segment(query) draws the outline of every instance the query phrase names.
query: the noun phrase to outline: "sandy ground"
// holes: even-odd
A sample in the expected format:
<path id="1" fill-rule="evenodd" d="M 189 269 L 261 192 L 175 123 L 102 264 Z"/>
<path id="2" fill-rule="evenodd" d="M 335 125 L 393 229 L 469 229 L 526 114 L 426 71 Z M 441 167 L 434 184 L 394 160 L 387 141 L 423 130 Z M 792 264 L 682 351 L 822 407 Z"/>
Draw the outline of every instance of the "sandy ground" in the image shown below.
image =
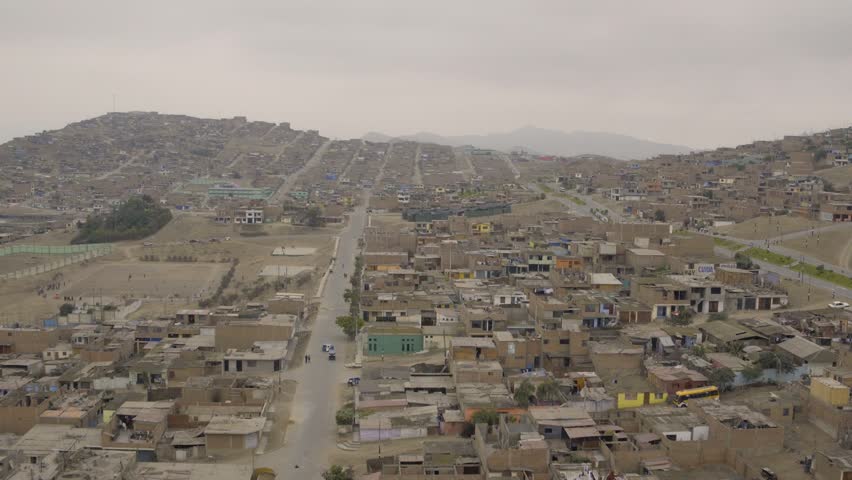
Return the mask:
<path id="1" fill-rule="evenodd" d="M 84 297 L 94 295 L 98 296 L 150 298 L 131 318 L 146 318 L 172 313 L 181 308 L 193 308 L 197 300 L 211 295 L 230 266 L 230 259 L 240 260 L 233 281 L 225 293 L 241 295 L 239 300 L 246 301 L 245 294 L 264 281 L 257 278 L 263 266 L 274 264 L 310 267 L 319 271 L 327 266 L 333 253 L 334 239 L 342 227 L 338 226 L 315 229 L 279 224 L 264 225 L 256 228 L 264 234 L 257 236 L 244 236 L 232 225 L 215 224 L 209 217 L 180 214 L 158 233 L 143 240 L 117 243 L 115 251 L 108 256 L 25 279 L 0 281 L 0 323 L 17 322 L 31 324 L 55 315 L 65 296 Z M 68 244 L 73 235 L 61 231 L 33 237 L 20 243 L 48 245 Z M 313 295 L 320 275 L 311 273 L 304 282 L 292 282 L 286 286 L 286 290 Z M 308 247 L 316 249 L 312 255 L 293 257 L 272 257 L 272 251 L 277 247 Z M 24 255 L 1 267 L 15 269 L 32 261 L 31 255 Z M 273 280 L 267 279 L 268 284 L 261 294 L 263 299 L 275 291 Z M 171 256 L 192 257 L 192 262 L 165 261 Z M 39 290 L 50 284 L 58 284 L 59 288 L 37 295 Z M 160 261 L 142 261 L 147 256 L 157 257 Z M 161 297 L 171 297 L 164 302 Z"/>
<path id="2" fill-rule="evenodd" d="M 60 260 L 64 257 L 61 255 L 49 255 L 27 254 L 13 254 L 11 255 L 0 256 L 0 274 L 9 273 L 26 269 L 43 264 L 48 264 L 54 261 Z"/>
<path id="3" fill-rule="evenodd" d="M 812 237 L 808 236 L 784 241 L 781 245 L 801 252 L 832 264 L 847 268 L 852 268 L 852 235 L 847 231 L 828 231 L 819 233 L 821 235 Z"/>
<path id="4" fill-rule="evenodd" d="M 68 287 L 62 290 L 63 294 L 77 297 L 95 292 L 100 295 L 115 297 L 154 297 L 159 298 L 171 296 L 184 297 L 202 297 L 215 289 L 222 276 L 228 269 L 228 264 L 218 263 L 131 262 L 133 261 L 95 265 L 87 269 Z"/>
<path id="5" fill-rule="evenodd" d="M 827 223 L 810 220 L 801 217 L 781 216 L 773 217 L 757 217 L 734 225 L 717 228 L 716 231 L 738 238 L 756 240 L 771 238 L 790 233 L 802 231 L 827 225 Z"/>
<path id="6" fill-rule="evenodd" d="M 790 280 L 782 280 L 782 287 L 787 290 L 790 303 L 790 309 L 801 310 L 812 308 L 825 308 L 832 300 L 831 292 L 826 290 L 811 286 L 806 283 L 801 283 Z"/>
<path id="7" fill-rule="evenodd" d="M 390 231 L 397 231 L 406 227 L 412 228 L 416 225 L 412 222 L 409 222 L 402 219 L 400 213 L 374 213 L 370 215 L 369 226 L 381 228 Z"/>

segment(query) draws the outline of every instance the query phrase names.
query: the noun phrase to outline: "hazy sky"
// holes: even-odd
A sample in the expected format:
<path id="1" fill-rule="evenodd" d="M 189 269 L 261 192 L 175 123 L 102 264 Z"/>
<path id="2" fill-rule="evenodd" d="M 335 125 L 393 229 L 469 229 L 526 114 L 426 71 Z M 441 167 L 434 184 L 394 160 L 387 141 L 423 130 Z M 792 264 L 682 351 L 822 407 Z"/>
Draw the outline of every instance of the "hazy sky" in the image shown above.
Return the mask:
<path id="1" fill-rule="evenodd" d="M 287 1 L 44 1 L 2 1 L 0 15 L 0 141 L 111 111 L 114 93 L 118 110 L 149 110 L 209 117 L 245 115 L 251 119 L 291 122 L 295 128 L 314 128 L 331 137 L 356 137 L 373 130 L 391 134 L 431 131 L 442 134 L 489 133 L 529 125 L 566 130 L 611 131 L 663 142 L 710 147 L 852 124 L 852 1 L 750 0 L 682 1 L 393 0 Z"/>

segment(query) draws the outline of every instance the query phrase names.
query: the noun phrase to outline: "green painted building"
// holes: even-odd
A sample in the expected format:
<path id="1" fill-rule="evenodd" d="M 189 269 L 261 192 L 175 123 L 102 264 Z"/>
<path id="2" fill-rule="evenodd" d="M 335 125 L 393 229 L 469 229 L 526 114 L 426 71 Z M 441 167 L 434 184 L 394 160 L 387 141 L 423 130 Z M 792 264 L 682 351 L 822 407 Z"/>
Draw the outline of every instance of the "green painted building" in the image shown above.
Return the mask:
<path id="1" fill-rule="evenodd" d="M 214 198 L 236 198 L 250 200 L 265 200 L 272 195 L 273 190 L 269 188 L 236 188 L 214 187 L 210 187 L 207 192 L 209 197 Z"/>
<path id="2" fill-rule="evenodd" d="M 370 356 L 393 355 L 404 355 L 416 353 L 424 350 L 424 339 L 422 331 L 419 327 L 409 326 L 373 324 L 365 328 L 366 343 L 365 346 L 365 355 Z"/>

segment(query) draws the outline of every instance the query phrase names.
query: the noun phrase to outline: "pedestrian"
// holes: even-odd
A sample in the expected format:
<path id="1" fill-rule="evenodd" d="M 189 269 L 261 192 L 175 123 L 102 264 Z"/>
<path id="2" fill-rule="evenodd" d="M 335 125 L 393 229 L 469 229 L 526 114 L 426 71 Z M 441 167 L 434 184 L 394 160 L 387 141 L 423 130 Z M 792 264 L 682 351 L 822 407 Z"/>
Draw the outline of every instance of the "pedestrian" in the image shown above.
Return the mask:
<path id="1" fill-rule="evenodd" d="M 304 357 L 304 363 L 308 363 L 308 356 L 307 353 Z"/>
<path id="2" fill-rule="evenodd" d="M 312 357 L 311 359 L 311 355 L 308 355 L 308 363 L 311 363 Z"/>

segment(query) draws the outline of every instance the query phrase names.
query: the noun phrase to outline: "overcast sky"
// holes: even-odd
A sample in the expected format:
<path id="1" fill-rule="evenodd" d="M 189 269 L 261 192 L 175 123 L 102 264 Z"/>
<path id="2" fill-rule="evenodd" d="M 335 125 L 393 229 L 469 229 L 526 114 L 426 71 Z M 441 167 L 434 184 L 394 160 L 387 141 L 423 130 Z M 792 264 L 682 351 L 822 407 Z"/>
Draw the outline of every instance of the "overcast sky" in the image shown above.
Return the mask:
<path id="1" fill-rule="evenodd" d="M 0 21 L 0 141 L 112 111 L 114 93 L 118 110 L 151 110 L 208 117 L 243 115 L 255 120 L 290 121 L 295 128 L 315 129 L 334 137 L 356 137 L 373 130 L 395 135 L 426 131 L 449 135 L 504 131 L 527 125 L 566 130 L 609 131 L 657 141 L 706 148 L 852 124 L 852 0 L 598 1 L 466 0 L 214 1 L 25 1 L 1 2 Z"/>

